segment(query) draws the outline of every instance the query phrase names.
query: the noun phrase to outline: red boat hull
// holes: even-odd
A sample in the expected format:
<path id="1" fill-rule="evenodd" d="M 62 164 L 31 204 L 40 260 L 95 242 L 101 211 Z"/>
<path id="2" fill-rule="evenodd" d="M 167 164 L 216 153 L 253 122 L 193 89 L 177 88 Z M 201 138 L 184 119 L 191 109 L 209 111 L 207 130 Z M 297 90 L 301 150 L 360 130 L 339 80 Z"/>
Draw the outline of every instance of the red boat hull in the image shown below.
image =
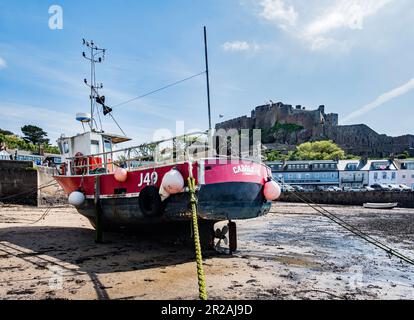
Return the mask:
<path id="1" fill-rule="evenodd" d="M 271 175 L 270 169 L 262 164 L 251 161 L 241 160 L 235 161 L 227 160 L 208 159 L 194 162 L 192 166 L 193 174 L 197 184 L 198 212 L 201 219 L 208 221 L 215 221 L 253 218 L 267 213 L 270 207 L 263 194 L 263 186 Z M 189 163 L 177 163 L 173 165 L 156 166 L 152 168 L 138 169 L 128 172 L 127 180 L 123 183 L 116 181 L 113 174 L 99 174 L 100 184 L 100 199 L 103 212 L 104 225 L 124 227 L 141 224 L 188 220 L 190 217 L 188 192 L 172 195 L 161 203 L 156 197 L 164 175 L 174 167 L 183 175 L 185 182 L 189 175 Z M 56 176 L 55 178 L 67 194 L 80 189 L 86 195 L 86 201 L 76 209 L 93 223 L 95 218 L 94 198 L 95 186 L 95 175 L 86 176 Z M 146 209 L 142 197 L 148 197 L 149 209 Z M 151 201 L 156 202 L 155 206 Z"/>

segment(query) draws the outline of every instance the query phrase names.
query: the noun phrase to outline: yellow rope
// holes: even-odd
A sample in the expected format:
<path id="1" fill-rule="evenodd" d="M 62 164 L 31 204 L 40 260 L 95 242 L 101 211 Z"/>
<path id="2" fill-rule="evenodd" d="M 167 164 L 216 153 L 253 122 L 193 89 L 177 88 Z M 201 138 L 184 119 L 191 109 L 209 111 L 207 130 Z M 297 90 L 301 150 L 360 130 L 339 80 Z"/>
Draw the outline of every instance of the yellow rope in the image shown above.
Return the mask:
<path id="1" fill-rule="evenodd" d="M 192 213 L 192 220 L 194 236 L 194 240 L 196 255 L 197 270 L 199 291 L 199 298 L 202 300 L 207 300 L 206 284 L 202 261 L 201 247 L 200 242 L 198 224 L 198 220 L 196 203 L 195 188 L 195 179 L 191 177 L 188 178 L 188 183 L 190 194 L 190 201 Z"/>

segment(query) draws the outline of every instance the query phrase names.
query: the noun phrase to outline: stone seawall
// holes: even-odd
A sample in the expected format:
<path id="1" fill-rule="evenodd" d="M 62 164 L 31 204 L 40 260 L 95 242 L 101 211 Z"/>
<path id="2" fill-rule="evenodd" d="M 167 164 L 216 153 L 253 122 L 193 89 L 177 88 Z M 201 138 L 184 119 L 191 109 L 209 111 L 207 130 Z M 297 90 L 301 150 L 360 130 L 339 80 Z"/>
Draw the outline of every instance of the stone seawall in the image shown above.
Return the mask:
<path id="1" fill-rule="evenodd" d="M 380 203 L 398 202 L 398 207 L 410 208 L 414 208 L 414 192 L 397 192 L 375 191 L 370 192 L 312 192 L 298 193 L 299 196 L 310 199 L 312 202 L 320 204 L 349 205 L 362 205 L 367 202 Z M 280 201 L 289 202 L 301 202 L 293 193 L 287 192 L 282 194 Z"/>
<path id="2" fill-rule="evenodd" d="M 47 187 L 39 189 L 38 194 L 38 206 L 44 206 L 57 205 L 68 204 L 67 197 L 63 190 L 58 184 L 53 184 L 54 181 L 53 176 L 56 172 L 56 168 L 44 167 L 37 167 L 38 177 L 38 187 L 47 186 Z M 52 184 L 54 185 L 49 186 L 48 185 Z"/>
<path id="3" fill-rule="evenodd" d="M 37 205 L 37 171 L 32 162 L 22 161 L 0 160 L 0 202 L 10 204 Z"/>
<path id="4" fill-rule="evenodd" d="M 67 204 L 67 197 L 64 193 L 61 187 L 55 184 L 41 189 L 37 188 L 54 183 L 53 175 L 55 174 L 55 169 L 46 167 L 34 167 L 32 162 L 28 161 L 22 161 L 0 160 L 0 203 L 38 206 L 62 204 Z"/>

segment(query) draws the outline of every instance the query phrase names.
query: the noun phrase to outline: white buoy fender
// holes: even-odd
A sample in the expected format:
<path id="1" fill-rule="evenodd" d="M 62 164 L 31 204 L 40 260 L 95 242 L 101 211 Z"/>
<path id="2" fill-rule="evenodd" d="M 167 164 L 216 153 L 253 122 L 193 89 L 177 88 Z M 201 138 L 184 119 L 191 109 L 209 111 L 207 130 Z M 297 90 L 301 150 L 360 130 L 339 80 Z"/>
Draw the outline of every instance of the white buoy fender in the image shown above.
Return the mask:
<path id="1" fill-rule="evenodd" d="M 278 199 L 280 197 L 281 193 L 281 189 L 278 183 L 277 183 L 273 180 L 269 180 L 271 181 L 266 182 L 264 186 L 264 194 L 265 198 L 269 201 L 273 201 Z"/>
<path id="2" fill-rule="evenodd" d="M 73 205 L 73 206 L 77 207 L 83 204 L 85 200 L 85 197 L 83 193 L 78 191 L 73 191 L 75 192 L 70 193 L 68 200 L 69 204 Z"/>
<path id="3" fill-rule="evenodd" d="M 116 181 L 121 182 L 125 182 L 127 179 L 128 173 L 126 169 L 122 168 L 117 168 L 115 171 L 114 176 Z"/>
<path id="4" fill-rule="evenodd" d="M 175 169 L 172 169 L 164 175 L 161 186 L 165 191 L 166 192 L 170 194 L 174 194 L 182 192 L 184 187 L 184 181 L 183 177 L 179 171 Z"/>

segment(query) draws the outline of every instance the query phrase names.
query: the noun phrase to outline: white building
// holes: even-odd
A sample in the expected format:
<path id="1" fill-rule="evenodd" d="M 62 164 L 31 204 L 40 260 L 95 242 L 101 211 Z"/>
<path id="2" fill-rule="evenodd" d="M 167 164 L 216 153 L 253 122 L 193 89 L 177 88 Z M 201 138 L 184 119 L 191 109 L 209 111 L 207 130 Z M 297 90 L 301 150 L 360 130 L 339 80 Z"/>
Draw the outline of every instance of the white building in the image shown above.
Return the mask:
<path id="1" fill-rule="evenodd" d="M 395 162 L 399 170 L 398 172 L 397 179 L 397 183 L 399 184 L 403 184 L 407 186 L 412 188 L 414 191 L 414 160 L 396 160 Z"/>
<path id="2" fill-rule="evenodd" d="M 0 153 L 0 160 L 11 160 L 10 154 L 6 151 L 5 150 L 1 150 Z"/>
<path id="3" fill-rule="evenodd" d="M 358 160 L 338 160 L 339 182 L 339 186 L 342 188 L 361 188 L 369 184 L 369 172 L 366 166 L 366 161 Z"/>
<path id="4" fill-rule="evenodd" d="M 369 170 L 369 180 L 368 182 L 369 186 L 376 184 L 397 184 L 397 177 L 398 171 L 396 166 L 394 162 L 390 160 L 369 160 L 363 168 L 363 170 Z"/>

